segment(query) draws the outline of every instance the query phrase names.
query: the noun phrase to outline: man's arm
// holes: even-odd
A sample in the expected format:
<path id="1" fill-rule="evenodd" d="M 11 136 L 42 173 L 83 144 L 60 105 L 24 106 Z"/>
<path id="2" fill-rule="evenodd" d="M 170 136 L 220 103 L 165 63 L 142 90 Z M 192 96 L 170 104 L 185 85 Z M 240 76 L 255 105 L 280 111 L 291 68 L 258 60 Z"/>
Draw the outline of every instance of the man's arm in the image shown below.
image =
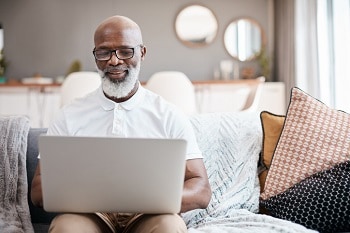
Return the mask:
<path id="1" fill-rule="evenodd" d="M 191 159 L 186 161 L 186 166 L 184 187 L 182 201 L 181 212 L 184 212 L 195 209 L 203 209 L 207 207 L 210 201 L 212 192 L 210 186 L 208 179 L 207 173 L 202 159 Z"/>
<path id="2" fill-rule="evenodd" d="M 40 160 L 39 159 L 34 175 L 31 186 L 31 200 L 33 204 L 34 205 L 38 207 L 43 207 L 42 191 L 41 182 L 40 162 Z"/>

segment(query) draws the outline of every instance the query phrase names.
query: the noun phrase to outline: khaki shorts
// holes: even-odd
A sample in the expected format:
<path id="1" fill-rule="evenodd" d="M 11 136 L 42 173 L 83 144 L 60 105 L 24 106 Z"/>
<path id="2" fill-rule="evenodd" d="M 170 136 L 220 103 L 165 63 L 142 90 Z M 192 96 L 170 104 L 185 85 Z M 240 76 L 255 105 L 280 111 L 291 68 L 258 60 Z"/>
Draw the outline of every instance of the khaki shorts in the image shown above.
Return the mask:
<path id="1" fill-rule="evenodd" d="M 112 231 L 113 233 L 120 232 L 128 232 L 128 228 L 129 229 L 136 223 L 138 219 L 144 215 L 145 214 L 140 214 L 120 213 L 96 213 L 96 215 L 100 217 L 107 225 Z"/>

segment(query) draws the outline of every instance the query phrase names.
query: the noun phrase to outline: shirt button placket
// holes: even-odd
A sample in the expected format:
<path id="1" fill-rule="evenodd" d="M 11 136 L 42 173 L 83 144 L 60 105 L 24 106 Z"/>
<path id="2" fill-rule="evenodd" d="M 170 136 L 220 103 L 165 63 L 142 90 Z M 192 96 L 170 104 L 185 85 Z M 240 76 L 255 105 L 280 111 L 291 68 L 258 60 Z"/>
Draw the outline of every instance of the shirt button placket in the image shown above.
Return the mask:
<path id="1" fill-rule="evenodd" d="M 119 104 L 116 104 L 115 109 L 114 107 L 114 112 L 113 129 L 113 134 L 117 136 L 123 136 L 123 114 L 124 112 L 122 108 Z"/>

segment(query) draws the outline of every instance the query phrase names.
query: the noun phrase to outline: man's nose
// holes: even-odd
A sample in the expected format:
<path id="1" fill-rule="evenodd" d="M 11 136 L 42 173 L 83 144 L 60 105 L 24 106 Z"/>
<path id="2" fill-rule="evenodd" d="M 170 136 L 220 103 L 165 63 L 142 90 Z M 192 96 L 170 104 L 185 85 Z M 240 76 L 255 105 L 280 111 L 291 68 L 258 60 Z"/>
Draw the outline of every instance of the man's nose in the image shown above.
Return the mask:
<path id="1" fill-rule="evenodd" d="M 113 51 L 111 55 L 110 62 L 112 65 L 116 65 L 120 62 L 122 62 L 122 60 L 120 60 L 117 56 L 115 51 Z"/>

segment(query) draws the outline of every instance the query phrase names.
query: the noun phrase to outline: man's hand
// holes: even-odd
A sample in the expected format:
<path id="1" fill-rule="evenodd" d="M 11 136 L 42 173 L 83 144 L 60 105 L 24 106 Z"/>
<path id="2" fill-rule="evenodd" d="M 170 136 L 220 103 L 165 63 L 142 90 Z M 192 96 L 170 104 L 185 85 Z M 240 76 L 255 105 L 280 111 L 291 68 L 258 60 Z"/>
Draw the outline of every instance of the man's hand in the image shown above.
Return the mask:
<path id="1" fill-rule="evenodd" d="M 41 207 L 42 209 L 43 205 L 42 192 L 41 181 L 40 162 L 41 161 L 39 161 L 36 169 L 34 175 L 31 186 L 31 200 L 34 206 Z"/>

